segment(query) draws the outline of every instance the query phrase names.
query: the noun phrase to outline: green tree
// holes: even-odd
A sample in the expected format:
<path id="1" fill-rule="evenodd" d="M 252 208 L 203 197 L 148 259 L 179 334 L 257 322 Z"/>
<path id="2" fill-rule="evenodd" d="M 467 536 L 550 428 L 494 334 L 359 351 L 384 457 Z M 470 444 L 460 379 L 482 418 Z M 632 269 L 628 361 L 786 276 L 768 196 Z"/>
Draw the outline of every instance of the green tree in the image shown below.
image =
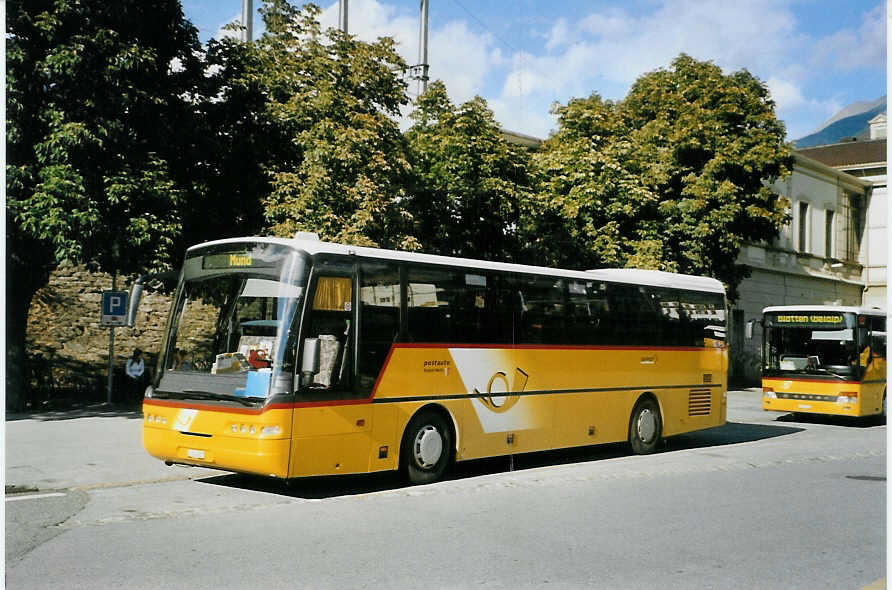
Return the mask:
<path id="1" fill-rule="evenodd" d="M 255 43 L 245 43 L 230 37 L 219 39 L 212 39 L 207 43 L 203 55 L 204 72 L 193 98 L 194 116 L 190 126 L 192 155 L 186 159 L 190 171 L 184 181 L 190 190 L 189 205 L 182 212 L 182 232 L 178 252 L 198 242 L 263 233 L 266 221 L 262 201 L 271 191 L 271 180 L 268 170 L 278 162 L 285 167 L 294 161 L 280 161 L 291 152 L 290 141 L 286 131 L 265 115 L 267 103 L 263 85 L 250 71 L 259 69 L 259 49 Z"/>
<path id="2" fill-rule="evenodd" d="M 457 107 L 450 102 L 444 84 L 439 81 L 433 83 L 419 99 L 411 116 L 415 123 L 406 133 L 413 158 L 414 186 L 411 199 L 406 204 L 416 222 L 423 250 L 439 254 L 498 260 L 517 260 L 519 251 L 518 233 L 522 209 L 526 206 L 531 196 L 528 154 L 524 148 L 505 141 L 491 111 L 484 100 L 477 97 Z"/>
<path id="3" fill-rule="evenodd" d="M 297 10 L 285 0 L 267 0 L 262 12 L 267 31 L 256 43 L 256 50 L 245 71 L 243 84 L 259 86 L 267 100 L 261 115 L 288 142 L 266 167 L 271 181 L 271 192 L 262 200 L 268 230 L 277 235 L 290 235 L 300 230 L 317 232 L 320 236 L 337 242 L 414 248 L 410 221 L 401 202 L 405 197 L 405 185 L 410 171 L 405 141 L 395 121 L 401 106 L 407 104 L 406 87 L 400 73 L 405 67 L 390 38 L 382 38 L 374 43 L 363 42 L 338 30 L 322 30 L 318 20 L 320 9 L 312 4 Z"/>
<path id="4" fill-rule="evenodd" d="M 195 109 L 189 95 L 200 72 L 198 32 L 184 18 L 178 0 L 126 0 L 115 3 L 67 0 L 14 0 L 7 5 L 7 400 L 15 407 L 24 389 L 25 331 L 30 301 L 55 266 L 66 260 L 113 272 L 133 272 L 169 266 L 174 242 L 181 232 L 180 206 L 187 194 L 179 180 L 188 173 L 182 164 L 187 159 L 189 127 Z"/>
<path id="5" fill-rule="evenodd" d="M 658 197 L 642 182 L 642 165 L 635 146 L 629 138 L 630 131 L 619 114 L 615 104 L 593 93 L 589 98 L 572 100 L 565 106 L 556 105 L 551 111 L 558 117 L 559 129 L 544 144 L 534 158 L 540 185 L 536 197 L 536 214 L 525 216 L 527 243 L 536 257 L 554 265 L 578 268 L 625 265 L 632 254 L 646 247 L 653 229 L 653 216 Z M 655 267 L 652 260 L 645 266 Z"/>
<path id="6" fill-rule="evenodd" d="M 637 80 L 624 100 L 613 105 L 595 97 L 556 108 L 560 127 L 538 158 L 545 204 L 551 217 L 564 214 L 576 245 L 590 253 L 599 265 L 626 265 L 705 275 L 721 279 L 728 287 L 730 299 L 736 299 L 738 286 L 749 272 L 735 263 L 743 243 L 773 239 L 786 221 L 786 202 L 773 193 L 767 185 L 790 172 L 793 161 L 790 147 L 784 142 L 785 128 L 775 115 L 774 105 L 764 84 L 745 70 L 726 75 L 716 65 L 681 55 L 667 69 L 648 73 Z"/>

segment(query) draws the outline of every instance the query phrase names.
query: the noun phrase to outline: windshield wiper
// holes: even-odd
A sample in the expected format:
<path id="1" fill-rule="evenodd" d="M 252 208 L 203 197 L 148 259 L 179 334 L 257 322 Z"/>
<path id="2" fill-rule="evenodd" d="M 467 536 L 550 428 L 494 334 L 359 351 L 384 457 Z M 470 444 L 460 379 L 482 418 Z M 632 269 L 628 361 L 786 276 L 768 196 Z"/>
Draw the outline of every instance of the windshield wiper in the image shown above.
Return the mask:
<path id="1" fill-rule="evenodd" d="M 825 368 L 818 367 L 810 369 L 812 371 L 819 372 L 825 374 L 831 375 L 841 380 L 846 380 L 850 378 L 850 376 L 845 376 Z"/>
<path id="2" fill-rule="evenodd" d="M 188 397 L 196 399 L 219 400 L 234 401 L 246 406 L 253 406 L 256 401 L 263 401 L 264 398 L 256 397 L 246 397 L 224 394 L 220 394 L 211 392 L 187 389 L 182 392 L 184 394 L 188 394 Z"/>

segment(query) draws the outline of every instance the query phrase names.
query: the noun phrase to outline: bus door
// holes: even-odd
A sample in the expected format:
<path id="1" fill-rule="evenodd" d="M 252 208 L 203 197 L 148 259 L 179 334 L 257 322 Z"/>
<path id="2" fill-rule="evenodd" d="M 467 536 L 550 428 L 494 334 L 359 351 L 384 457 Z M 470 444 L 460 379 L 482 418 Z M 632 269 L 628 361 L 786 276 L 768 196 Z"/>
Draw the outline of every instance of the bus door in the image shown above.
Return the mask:
<path id="1" fill-rule="evenodd" d="M 357 303 L 357 281 L 355 264 L 347 259 L 321 260 L 314 261 L 301 333 L 298 385 L 292 431 L 294 436 L 290 470 L 292 476 L 345 473 L 367 470 L 369 450 L 368 437 L 372 420 L 370 404 L 363 403 L 356 386 Z"/>
<path id="2" fill-rule="evenodd" d="M 862 315 L 858 317 L 859 363 L 862 377 L 861 398 L 862 412 L 880 412 L 882 407 L 882 400 L 886 387 L 886 318 L 882 317 Z"/>

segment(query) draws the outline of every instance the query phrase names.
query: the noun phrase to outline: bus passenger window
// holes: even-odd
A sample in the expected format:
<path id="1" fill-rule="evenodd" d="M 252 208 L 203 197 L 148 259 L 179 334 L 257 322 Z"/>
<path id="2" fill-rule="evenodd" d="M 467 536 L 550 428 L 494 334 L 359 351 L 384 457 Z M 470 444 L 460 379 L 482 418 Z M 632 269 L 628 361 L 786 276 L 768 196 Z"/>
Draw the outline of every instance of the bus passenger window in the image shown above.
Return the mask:
<path id="1" fill-rule="evenodd" d="M 520 312 L 517 317 L 517 343 L 522 344 L 563 344 L 566 337 L 565 324 L 565 310 L 564 279 L 518 275 L 517 279 L 520 296 Z"/>
<path id="2" fill-rule="evenodd" d="M 368 261 L 361 264 L 360 307 L 360 338 L 358 380 L 358 390 L 364 393 L 370 393 L 376 382 L 381 369 L 393 343 L 399 339 L 400 329 L 400 304 L 402 296 L 398 264 L 389 262 Z"/>
<path id="3" fill-rule="evenodd" d="M 316 281 L 312 308 L 305 329 L 305 339 L 315 338 L 319 339 L 319 372 L 314 375 L 311 383 L 302 384 L 312 390 L 329 390 L 339 392 L 352 391 L 352 383 L 350 361 L 352 350 L 351 341 L 352 337 L 351 320 L 353 282 L 350 277 L 336 276 L 319 276 Z"/>

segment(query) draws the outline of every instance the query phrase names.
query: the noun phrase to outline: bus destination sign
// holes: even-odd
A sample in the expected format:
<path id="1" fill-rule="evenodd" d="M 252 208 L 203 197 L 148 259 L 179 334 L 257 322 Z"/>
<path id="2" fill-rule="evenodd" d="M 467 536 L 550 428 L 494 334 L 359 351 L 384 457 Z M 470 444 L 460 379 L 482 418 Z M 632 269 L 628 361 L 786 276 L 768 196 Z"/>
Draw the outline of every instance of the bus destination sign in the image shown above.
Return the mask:
<path id="1" fill-rule="evenodd" d="M 799 314 L 788 314 L 772 316 L 767 317 L 769 325 L 774 325 L 782 327 L 837 327 L 845 325 L 845 318 L 843 314 L 813 313 L 803 313 Z"/>
<path id="2" fill-rule="evenodd" d="M 202 260 L 202 268 L 206 270 L 213 269 L 230 269 L 253 268 L 266 268 L 275 266 L 275 264 L 262 259 L 257 258 L 250 252 L 230 252 L 232 253 L 213 254 L 204 256 Z"/>

